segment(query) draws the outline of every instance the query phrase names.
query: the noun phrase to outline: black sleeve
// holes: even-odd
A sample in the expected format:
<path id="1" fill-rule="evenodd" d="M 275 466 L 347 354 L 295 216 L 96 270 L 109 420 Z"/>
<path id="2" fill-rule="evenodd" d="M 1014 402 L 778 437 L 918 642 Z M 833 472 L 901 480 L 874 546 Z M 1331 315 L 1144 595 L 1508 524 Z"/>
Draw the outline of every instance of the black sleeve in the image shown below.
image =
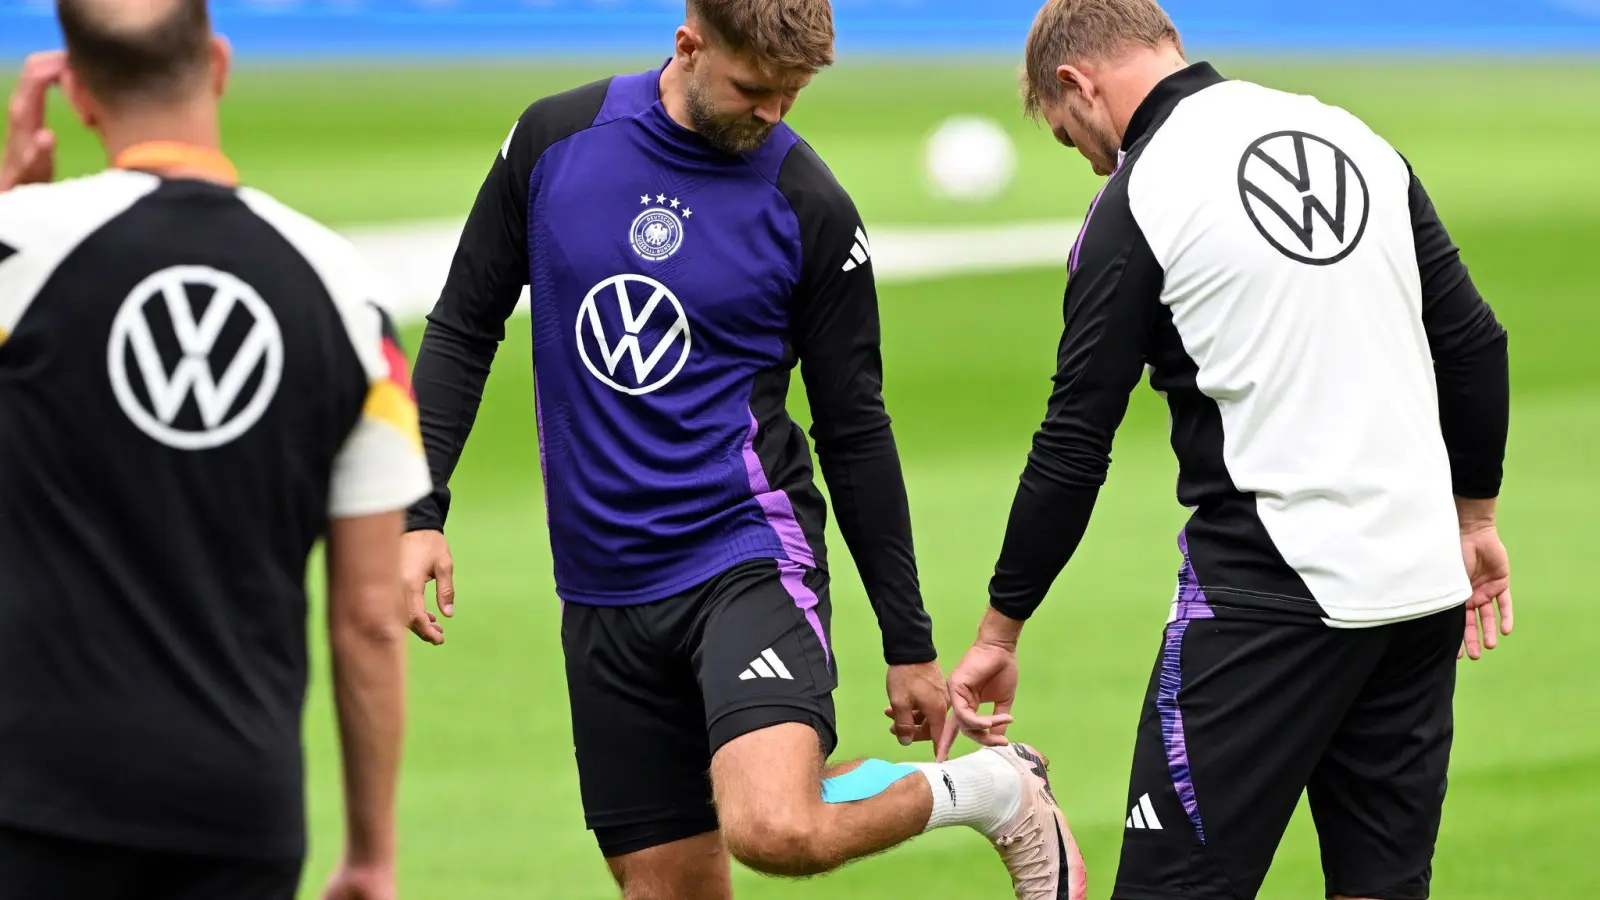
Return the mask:
<path id="1" fill-rule="evenodd" d="M 505 325 L 529 280 L 527 220 L 530 206 L 530 179 L 540 156 L 553 144 L 589 127 L 600 111 L 609 83 L 609 79 L 543 99 L 529 107 L 513 128 L 482 185 L 464 227 L 441 296 L 429 316 L 414 368 L 413 381 L 419 407 L 420 425 L 435 490 L 408 510 L 408 530 L 442 530 L 451 504 L 448 483 L 473 426 L 492 362 L 505 335 Z"/>
<path id="2" fill-rule="evenodd" d="M 798 216 L 802 240 L 803 266 L 795 298 L 792 336 L 813 417 L 811 436 L 841 532 L 856 563 L 881 629 L 885 660 L 892 665 L 927 662 L 936 659 L 931 622 L 921 599 L 906 488 L 891 425 L 883 400 L 879 317 L 869 244 L 853 202 L 811 148 L 802 142 L 790 152 L 779 175 L 779 187 Z"/>
<path id="3" fill-rule="evenodd" d="M 1422 184 L 1412 172 L 1409 199 L 1422 287 L 1422 318 L 1434 361 L 1442 433 L 1450 458 L 1454 491 L 1460 497 L 1482 499 L 1498 497 L 1501 486 L 1509 423 L 1510 396 L 1507 334 L 1477 289 Z"/>
<path id="4" fill-rule="evenodd" d="M 1034 440 L 1010 514 L 1003 545 L 990 587 L 991 607 L 1012 619 L 1025 620 L 1033 614 L 1081 542 L 1108 470 L 1114 436 L 1126 412 L 1130 395 L 1142 376 L 1152 312 L 1159 304 L 1163 273 L 1127 207 L 1126 171 L 1106 189 L 1076 253 L 1064 298 L 1064 325 L 1046 417 Z"/>

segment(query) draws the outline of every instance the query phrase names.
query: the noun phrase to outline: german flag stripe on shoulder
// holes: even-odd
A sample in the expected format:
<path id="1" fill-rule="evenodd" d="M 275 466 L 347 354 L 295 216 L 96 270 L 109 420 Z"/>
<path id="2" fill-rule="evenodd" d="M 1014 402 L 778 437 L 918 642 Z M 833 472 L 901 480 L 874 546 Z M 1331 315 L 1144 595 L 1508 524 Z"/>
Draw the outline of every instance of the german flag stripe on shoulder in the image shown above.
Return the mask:
<path id="1" fill-rule="evenodd" d="M 379 315 L 382 329 L 381 345 L 385 364 L 385 374 L 371 386 L 363 412 L 368 417 L 394 427 L 404 434 L 417 450 L 421 451 L 418 410 L 410 375 L 409 361 L 402 347 L 398 332 L 391 318 L 383 308 L 373 304 Z"/>
<path id="2" fill-rule="evenodd" d="M 397 328 L 388 312 L 376 304 L 372 304 L 379 314 L 381 324 L 382 334 L 381 346 L 387 368 L 386 377 L 401 389 L 403 393 L 414 401 L 415 397 L 410 375 L 410 363 L 405 351 Z"/>

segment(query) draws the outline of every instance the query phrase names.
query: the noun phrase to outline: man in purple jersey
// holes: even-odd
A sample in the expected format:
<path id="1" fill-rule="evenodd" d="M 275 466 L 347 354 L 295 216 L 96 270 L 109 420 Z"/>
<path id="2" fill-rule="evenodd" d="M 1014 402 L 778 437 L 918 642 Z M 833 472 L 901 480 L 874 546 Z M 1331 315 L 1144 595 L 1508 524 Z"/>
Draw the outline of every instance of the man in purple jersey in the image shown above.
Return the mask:
<path id="1" fill-rule="evenodd" d="M 918 584 L 905 485 L 882 395 L 878 315 L 869 241 L 852 202 L 810 146 L 781 122 L 801 89 L 833 59 L 833 24 L 828 0 L 691 0 L 670 60 L 658 68 L 604 80 L 535 102 L 511 130 L 476 201 L 419 352 L 415 380 L 436 492 L 412 509 L 405 563 L 417 633 L 435 643 L 444 635 L 423 602 L 426 581 L 437 580 L 440 613 L 453 614 L 452 565 L 444 534 L 450 478 L 473 422 L 491 362 L 524 286 L 530 287 L 540 448 L 585 819 L 627 897 L 729 897 L 728 851 L 756 870 L 789 877 L 821 873 L 943 825 L 969 825 L 999 844 L 1021 898 L 1079 897 L 1082 872 L 1037 754 L 1020 745 L 989 748 L 943 765 L 825 764 L 836 744 L 823 498 L 814 480 L 807 438 L 784 406 L 798 364 L 815 421 L 811 432 L 838 520 L 882 629 L 892 730 L 906 746 L 941 732 L 948 702 Z"/>

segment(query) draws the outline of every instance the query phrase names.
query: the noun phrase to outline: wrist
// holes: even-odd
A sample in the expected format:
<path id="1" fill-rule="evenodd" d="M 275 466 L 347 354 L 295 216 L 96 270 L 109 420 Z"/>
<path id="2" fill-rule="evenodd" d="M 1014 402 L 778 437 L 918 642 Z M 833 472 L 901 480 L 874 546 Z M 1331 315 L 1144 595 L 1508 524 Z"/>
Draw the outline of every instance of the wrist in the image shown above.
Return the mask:
<path id="1" fill-rule="evenodd" d="M 1025 622 L 1011 618 L 991 607 L 986 610 L 978 630 L 977 643 L 996 646 L 1012 651 L 1017 647 Z"/>
<path id="2" fill-rule="evenodd" d="M 1455 499 L 1460 533 L 1464 535 L 1495 528 L 1496 524 L 1496 498 L 1466 498 L 1458 495 Z"/>
<path id="3" fill-rule="evenodd" d="M 345 851 L 345 858 L 348 864 L 365 867 L 381 867 L 395 865 L 397 858 L 397 834 L 393 827 L 373 829 L 353 829 L 347 837 Z"/>
<path id="4" fill-rule="evenodd" d="M 364 868 L 386 868 L 396 865 L 397 859 L 397 852 L 392 845 L 386 849 L 381 849 L 370 847 L 361 847 L 356 842 L 348 844 L 345 853 L 345 860 L 348 865 Z"/>

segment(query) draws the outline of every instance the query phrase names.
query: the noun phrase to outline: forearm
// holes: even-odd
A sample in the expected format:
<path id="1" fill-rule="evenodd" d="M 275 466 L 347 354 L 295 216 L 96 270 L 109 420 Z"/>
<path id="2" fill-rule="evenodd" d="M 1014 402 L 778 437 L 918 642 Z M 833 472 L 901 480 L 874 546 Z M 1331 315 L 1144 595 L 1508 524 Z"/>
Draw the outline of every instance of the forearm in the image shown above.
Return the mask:
<path id="1" fill-rule="evenodd" d="M 1041 473 L 1035 460 L 1022 477 L 1012 507 L 1001 551 L 990 586 L 990 607 L 1012 620 L 1025 621 L 1033 615 L 1083 539 L 1098 495 L 1099 486 L 1096 482 L 1072 483 L 1051 479 Z"/>
<path id="2" fill-rule="evenodd" d="M 1465 498 L 1487 499 L 1498 496 L 1503 476 L 1503 464 L 1508 437 L 1510 396 L 1507 336 L 1496 326 L 1492 335 L 1469 350 L 1438 359 L 1435 364 L 1441 429 L 1449 456 L 1455 494 Z"/>
<path id="3" fill-rule="evenodd" d="M 396 852 L 396 803 L 404 727 L 405 663 L 405 630 L 397 615 L 394 621 L 378 625 L 335 624 L 330 638 L 335 699 L 341 742 L 346 810 L 347 854 L 354 863 L 379 863 L 392 860 Z"/>
<path id="4" fill-rule="evenodd" d="M 1420 180 L 1412 173 L 1409 200 L 1422 293 L 1422 321 L 1435 367 L 1441 430 L 1448 451 L 1455 493 L 1460 497 L 1485 500 L 1499 493 L 1509 420 L 1509 395 L 1508 338 L 1492 309 L 1479 292 Z"/>
<path id="5" fill-rule="evenodd" d="M 430 322 L 419 350 L 413 377 L 424 444 L 434 487 L 432 494 L 407 511 L 407 530 L 443 530 L 451 499 L 448 484 L 475 421 L 499 341 L 493 336 L 473 335 L 440 319 Z"/>
<path id="6" fill-rule="evenodd" d="M 882 633 L 885 661 L 892 665 L 921 663 L 936 660 L 931 621 L 923 605 L 917 572 L 908 497 L 891 429 L 886 425 L 842 444 L 819 444 L 818 453 L 840 530 L 855 561 Z"/>

